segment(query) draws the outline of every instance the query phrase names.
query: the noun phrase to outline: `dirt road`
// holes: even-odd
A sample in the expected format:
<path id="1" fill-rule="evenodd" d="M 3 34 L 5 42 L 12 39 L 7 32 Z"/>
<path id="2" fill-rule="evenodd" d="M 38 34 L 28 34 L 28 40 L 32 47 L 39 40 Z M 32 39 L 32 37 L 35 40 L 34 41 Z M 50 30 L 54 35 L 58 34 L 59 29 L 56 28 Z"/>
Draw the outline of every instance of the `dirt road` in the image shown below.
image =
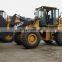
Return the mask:
<path id="1" fill-rule="evenodd" d="M 43 44 L 39 45 L 36 49 L 24 49 L 24 47 L 20 46 L 15 45 L 17 44 L 10 44 L 12 43 L 8 44 L 3 44 L 5 43 L 1 44 L 0 45 L 0 62 L 62 62 L 62 45 L 61 47 L 54 45 L 47 45 Z"/>

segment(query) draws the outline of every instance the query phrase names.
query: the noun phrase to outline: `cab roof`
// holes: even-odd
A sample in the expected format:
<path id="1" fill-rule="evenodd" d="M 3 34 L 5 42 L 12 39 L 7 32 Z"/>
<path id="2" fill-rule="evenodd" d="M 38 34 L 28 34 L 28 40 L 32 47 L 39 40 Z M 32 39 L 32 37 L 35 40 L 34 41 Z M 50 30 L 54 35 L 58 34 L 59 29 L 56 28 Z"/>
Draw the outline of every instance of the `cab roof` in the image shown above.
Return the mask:
<path id="1" fill-rule="evenodd" d="M 44 6 L 40 6 L 42 7 L 36 8 L 36 10 L 41 9 L 51 10 L 55 9 L 56 10 L 58 8 L 54 7 Z"/>
<path id="2" fill-rule="evenodd" d="M 0 12 L 6 12 L 4 10 L 0 10 Z"/>

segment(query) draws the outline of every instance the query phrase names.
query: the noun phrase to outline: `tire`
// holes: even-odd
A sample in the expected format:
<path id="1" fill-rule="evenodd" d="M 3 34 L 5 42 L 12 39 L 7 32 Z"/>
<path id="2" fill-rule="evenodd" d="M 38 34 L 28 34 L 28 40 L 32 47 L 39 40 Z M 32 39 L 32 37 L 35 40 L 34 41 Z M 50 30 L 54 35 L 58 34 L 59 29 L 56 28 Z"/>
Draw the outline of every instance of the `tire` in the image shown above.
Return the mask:
<path id="1" fill-rule="evenodd" d="M 17 45 L 22 45 L 22 39 L 19 37 L 20 33 L 16 33 L 14 37 L 14 39 Z"/>
<path id="2" fill-rule="evenodd" d="M 22 38 L 24 47 L 28 49 L 35 48 L 39 45 L 40 40 L 39 33 L 33 32 L 26 32 L 24 35 L 24 36 L 23 40 Z M 30 37 L 31 34 L 31 39 Z M 34 38 L 34 40 L 32 39 Z M 33 35 L 33 38 L 32 37 Z"/>
<path id="3" fill-rule="evenodd" d="M 58 32 L 56 33 L 55 34 L 55 40 L 57 44 L 57 45 L 62 46 L 62 32 Z"/>

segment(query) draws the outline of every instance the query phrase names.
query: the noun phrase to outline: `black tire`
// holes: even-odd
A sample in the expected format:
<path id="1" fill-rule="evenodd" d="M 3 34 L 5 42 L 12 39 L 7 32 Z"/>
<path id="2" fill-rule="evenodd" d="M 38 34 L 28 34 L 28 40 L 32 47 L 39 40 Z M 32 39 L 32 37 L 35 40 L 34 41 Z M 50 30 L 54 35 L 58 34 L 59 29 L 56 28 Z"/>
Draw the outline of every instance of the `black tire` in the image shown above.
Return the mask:
<path id="1" fill-rule="evenodd" d="M 24 36 L 23 40 L 22 38 L 24 47 L 28 49 L 35 48 L 39 45 L 40 40 L 39 33 L 33 32 L 26 32 L 24 35 Z M 35 35 L 37 40 L 35 40 L 37 41 L 32 44 L 30 42 L 29 44 L 28 37 L 30 35 L 33 34 Z"/>
<path id="2" fill-rule="evenodd" d="M 55 40 L 57 44 L 57 45 L 62 46 L 62 32 L 58 32 L 56 33 L 55 34 Z"/>
<path id="3" fill-rule="evenodd" d="M 22 45 L 22 39 L 19 37 L 20 33 L 15 33 L 14 40 L 15 41 L 17 45 Z"/>

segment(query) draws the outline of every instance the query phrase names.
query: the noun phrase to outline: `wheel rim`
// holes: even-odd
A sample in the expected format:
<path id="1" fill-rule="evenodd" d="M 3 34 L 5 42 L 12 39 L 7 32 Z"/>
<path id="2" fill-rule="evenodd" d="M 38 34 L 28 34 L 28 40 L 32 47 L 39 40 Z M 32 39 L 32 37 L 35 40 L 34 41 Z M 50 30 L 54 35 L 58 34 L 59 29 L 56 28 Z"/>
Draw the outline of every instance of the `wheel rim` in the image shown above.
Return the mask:
<path id="1" fill-rule="evenodd" d="M 37 36 L 34 34 L 29 34 L 28 38 L 28 42 L 31 44 L 32 44 L 36 43 L 37 39 Z"/>
<path id="2" fill-rule="evenodd" d="M 11 41 L 10 40 L 12 39 L 12 36 L 8 35 L 6 37 L 5 35 L 5 40 Z"/>

